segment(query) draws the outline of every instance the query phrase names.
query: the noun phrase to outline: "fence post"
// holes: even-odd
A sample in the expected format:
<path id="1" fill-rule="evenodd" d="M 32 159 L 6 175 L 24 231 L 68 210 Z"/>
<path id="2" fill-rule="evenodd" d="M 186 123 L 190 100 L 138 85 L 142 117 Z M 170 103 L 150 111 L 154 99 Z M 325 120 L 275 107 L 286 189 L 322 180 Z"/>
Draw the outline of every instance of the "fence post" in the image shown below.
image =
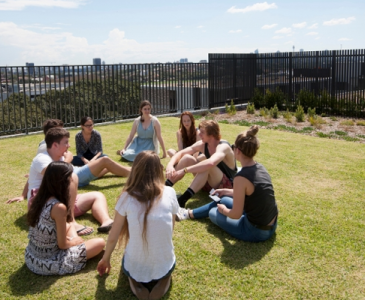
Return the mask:
<path id="1" fill-rule="evenodd" d="M 333 50 L 332 53 L 332 75 L 331 92 L 331 97 L 335 97 L 336 87 L 336 50 Z"/>
<path id="2" fill-rule="evenodd" d="M 318 97 L 319 93 L 319 51 L 316 51 L 316 76 L 315 89 L 315 93 Z"/>
<path id="3" fill-rule="evenodd" d="M 292 61 L 292 52 L 290 52 L 289 55 L 289 99 L 292 104 L 293 98 L 293 82 L 292 78 L 293 74 Z"/>

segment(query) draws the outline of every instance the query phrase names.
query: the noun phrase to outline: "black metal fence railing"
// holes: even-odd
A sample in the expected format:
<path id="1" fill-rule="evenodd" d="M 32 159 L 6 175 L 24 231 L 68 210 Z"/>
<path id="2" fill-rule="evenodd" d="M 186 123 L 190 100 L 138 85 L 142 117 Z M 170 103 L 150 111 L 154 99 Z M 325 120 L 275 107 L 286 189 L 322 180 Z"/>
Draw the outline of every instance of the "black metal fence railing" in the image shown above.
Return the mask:
<path id="1" fill-rule="evenodd" d="M 89 115 L 97 122 L 104 122 L 130 118 L 138 115 L 138 107 L 141 100 L 146 99 L 150 100 L 153 106 L 153 113 L 157 115 L 196 109 L 222 106 L 233 100 L 235 104 L 253 102 L 257 108 L 265 106 L 269 108 L 277 104 L 280 109 L 295 109 L 299 103 L 306 109 L 317 108 L 315 112 L 354 117 L 365 117 L 365 50 L 352 50 L 253 54 L 209 54 L 209 63 L 159 64 L 138 64 L 63 66 L 0 67 L 0 135 L 6 135 L 40 130 L 44 120 L 48 118 L 58 118 L 63 120 L 66 126 L 77 126 L 82 116 Z"/>
<path id="2" fill-rule="evenodd" d="M 210 107 L 222 105 L 232 100 L 236 103 L 254 102 L 256 107 L 270 106 L 279 101 L 282 107 L 295 108 L 299 103 L 305 107 L 316 108 L 318 113 L 322 112 L 339 115 L 355 117 L 365 117 L 365 49 L 359 50 L 324 51 L 302 52 L 252 54 L 209 54 L 209 102 Z"/>
<path id="3" fill-rule="evenodd" d="M 208 107 L 208 63 L 186 63 L 182 64 L 137 64 L 65 66 L 0 67 L 0 135 L 23 133 L 40 130 L 44 120 L 48 118 L 55 118 L 62 119 L 67 127 L 79 125 L 81 117 L 87 115 L 92 117 L 95 122 L 104 122 L 130 118 L 138 115 L 138 107 L 141 100 L 147 99 L 153 104 L 153 113 L 158 115 L 186 110 L 190 110 Z"/>

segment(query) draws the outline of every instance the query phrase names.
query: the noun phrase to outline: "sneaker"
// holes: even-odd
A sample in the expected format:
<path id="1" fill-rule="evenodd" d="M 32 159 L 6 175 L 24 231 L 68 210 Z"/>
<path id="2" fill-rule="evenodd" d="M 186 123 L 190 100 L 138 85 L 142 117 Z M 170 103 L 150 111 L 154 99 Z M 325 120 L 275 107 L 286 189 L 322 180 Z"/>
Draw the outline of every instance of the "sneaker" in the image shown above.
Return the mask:
<path id="1" fill-rule="evenodd" d="M 175 219 L 177 221 L 181 221 L 185 220 L 190 219 L 189 212 L 189 210 L 184 208 L 182 208 L 180 207 Z"/>

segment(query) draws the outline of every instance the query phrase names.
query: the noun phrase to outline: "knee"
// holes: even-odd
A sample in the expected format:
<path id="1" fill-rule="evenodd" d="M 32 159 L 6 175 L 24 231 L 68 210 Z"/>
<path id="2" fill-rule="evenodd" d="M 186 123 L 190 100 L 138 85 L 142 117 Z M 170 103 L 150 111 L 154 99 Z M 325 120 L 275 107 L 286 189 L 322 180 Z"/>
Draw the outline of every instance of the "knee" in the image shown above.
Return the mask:
<path id="1" fill-rule="evenodd" d="M 78 176 L 74 173 L 72 173 L 72 180 L 76 186 L 78 186 L 79 180 Z"/>
<path id="2" fill-rule="evenodd" d="M 210 209 L 209 213 L 209 217 L 211 221 L 215 224 L 217 224 L 217 223 L 216 219 L 217 221 L 218 208 L 216 207 L 212 207 L 214 208 Z"/>

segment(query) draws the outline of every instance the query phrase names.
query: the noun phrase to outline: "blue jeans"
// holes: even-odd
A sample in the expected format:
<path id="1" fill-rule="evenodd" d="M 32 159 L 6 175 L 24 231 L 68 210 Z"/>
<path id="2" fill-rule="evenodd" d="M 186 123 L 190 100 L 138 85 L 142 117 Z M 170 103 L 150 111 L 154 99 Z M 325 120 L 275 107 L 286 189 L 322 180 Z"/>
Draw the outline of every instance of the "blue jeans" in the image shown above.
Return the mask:
<path id="1" fill-rule="evenodd" d="M 275 233 L 277 226 L 277 218 L 271 230 L 262 230 L 255 227 L 247 218 L 245 211 L 239 219 L 232 219 L 223 215 L 218 211 L 217 207 L 217 203 L 214 201 L 203 206 L 193 210 L 193 214 L 196 219 L 204 218 L 209 217 L 212 222 L 234 237 L 241 240 L 252 242 L 260 242 L 264 241 L 268 239 Z M 221 200 L 221 204 L 224 204 L 227 208 L 231 209 L 233 206 L 233 198 L 225 196 Z"/>

